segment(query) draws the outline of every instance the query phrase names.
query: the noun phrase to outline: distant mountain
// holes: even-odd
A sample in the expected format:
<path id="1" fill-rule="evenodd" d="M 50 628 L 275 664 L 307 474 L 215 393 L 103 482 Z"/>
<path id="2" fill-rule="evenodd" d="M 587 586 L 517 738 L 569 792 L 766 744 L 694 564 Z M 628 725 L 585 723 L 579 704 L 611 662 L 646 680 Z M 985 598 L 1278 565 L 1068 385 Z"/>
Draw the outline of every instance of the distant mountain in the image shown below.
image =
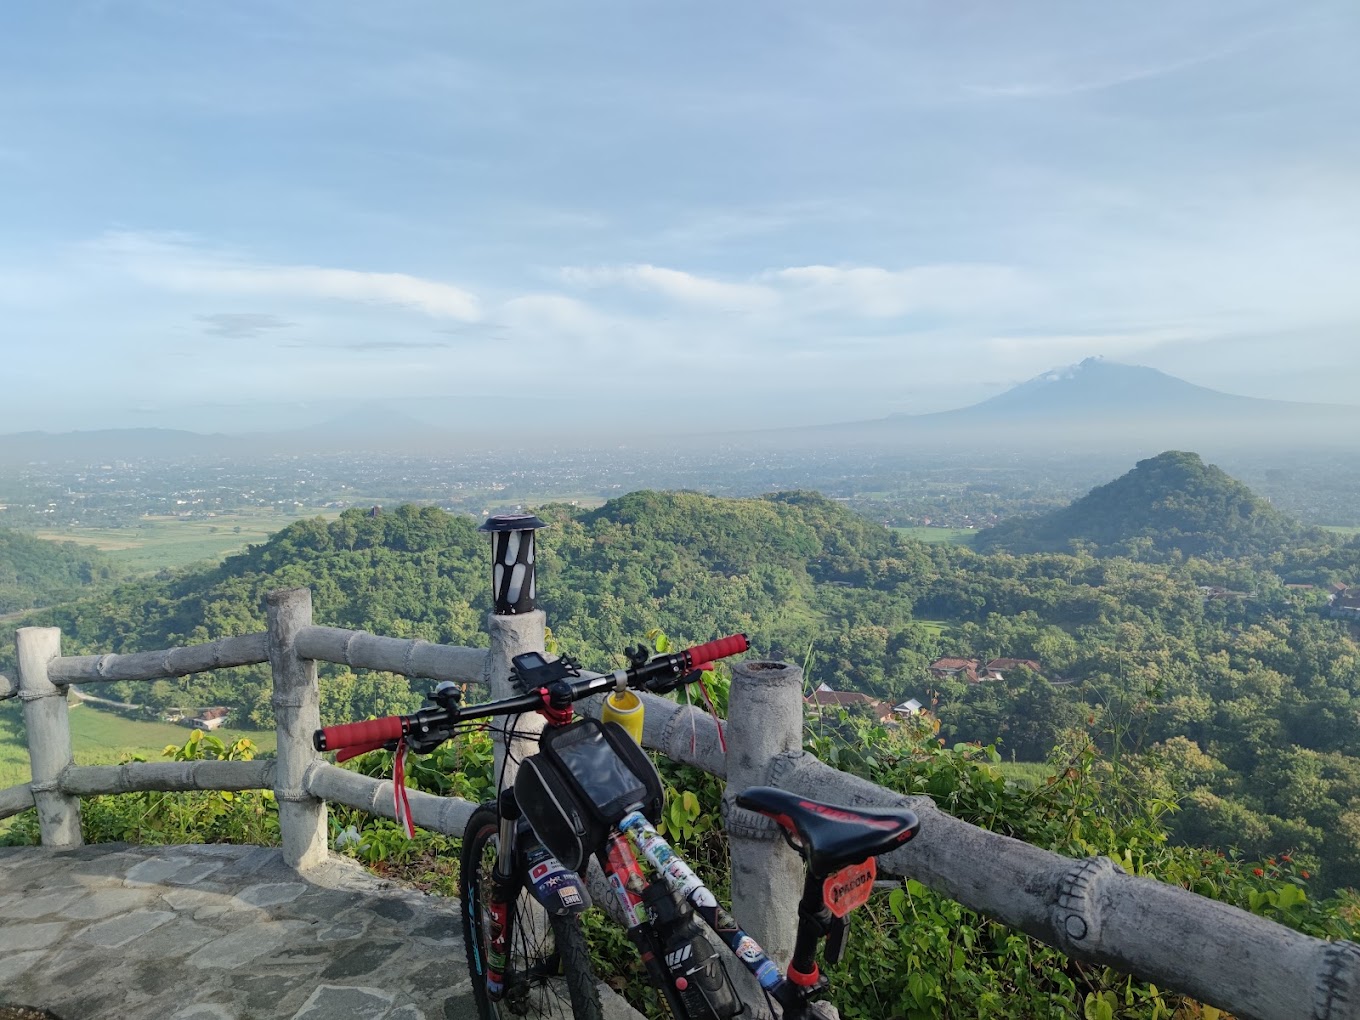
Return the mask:
<path id="1" fill-rule="evenodd" d="M 1271 400 L 1229 394 L 1190 383 L 1151 368 L 1090 357 L 1080 363 L 1046 372 L 1002 393 L 958 409 L 919 415 L 899 414 L 880 419 L 784 432 L 788 439 L 827 443 L 848 441 L 904 447 L 915 445 L 1005 448 L 1042 446 L 1061 449 L 1089 447 L 1136 451 L 1172 447 L 1192 448 L 1353 446 L 1353 437 L 1360 429 L 1360 407 Z"/>
<path id="2" fill-rule="evenodd" d="M 271 434 L 266 438 L 279 448 L 290 451 L 296 449 L 312 452 L 367 452 L 393 450 L 424 453 L 438 448 L 447 449 L 455 445 L 458 437 L 394 406 L 396 402 L 371 402 L 344 408 L 327 420 L 299 429 Z"/>
<path id="3" fill-rule="evenodd" d="M 974 420 L 1014 421 L 1018 418 L 1049 421 L 1142 419 L 1152 415 L 1172 414 L 1182 417 L 1206 417 L 1215 415 L 1300 410 L 1313 405 L 1238 396 L 1195 385 L 1152 368 L 1122 364 L 1094 356 L 1074 365 L 1043 373 L 1000 394 L 966 408 L 922 417 L 951 420 L 963 415 Z"/>
<path id="4" fill-rule="evenodd" d="M 630 425 L 622 432 L 560 397 L 536 396 L 529 407 L 507 402 L 504 397 L 430 397 L 407 400 L 336 401 L 327 421 L 288 430 L 208 435 L 176 429 L 132 429 L 0 435 L 0 466 L 37 462 L 87 464 L 113 460 L 176 460 L 379 451 L 415 455 L 542 446 L 545 441 L 564 448 L 647 444 L 657 448 L 711 451 L 715 446 L 766 447 L 801 450 L 888 449 L 896 453 L 917 451 L 986 453 L 1097 453 L 1118 461 L 1168 448 L 1213 450 L 1216 455 L 1239 450 L 1353 448 L 1360 429 L 1360 407 L 1270 400 L 1227 394 L 1181 380 L 1154 369 L 1089 358 L 1078 364 L 1046 372 L 1005 392 L 953 410 L 826 425 L 741 432 L 709 430 L 688 434 L 648 435 L 645 423 L 656 411 L 625 403 L 613 406 Z"/>
<path id="5" fill-rule="evenodd" d="M 0 436 L 0 464 L 51 463 L 71 462 L 85 464 L 103 461 L 139 459 L 174 460 L 224 454 L 235 448 L 239 441 L 234 437 L 217 434 L 207 435 L 184 430 L 149 428 L 134 428 L 53 433 L 33 431 Z"/>
<path id="6" fill-rule="evenodd" d="M 1165 559 L 1176 553 L 1213 558 L 1268 554 L 1312 535 L 1321 536 L 1278 511 L 1216 466 L 1206 465 L 1196 453 L 1170 451 L 1142 461 L 1124 476 L 1097 488 L 1065 508 L 1035 517 L 1013 518 L 978 534 L 975 546 L 981 551 L 1035 552 L 1070 551 L 1077 542 L 1094 546 L 1097 555 L 1129 555 L 1144 559 Z"/>
<path id="7" fill-rule="evenodd" d="M 394 451 L 421 453 L 448 449 L 455 443 L 455 436 L 400 412 L 371 405 L 359 405 L 322 423 L 289 431 L 234 434 L 205 434 L 183 430 L 151 428 L 97 430 L 54 433 L 33 431 L 0 436 L 0 466 L 39 463 L 62 463 L 86 465 L 104 462 L 147 460 L 166 462 L 254 456 L 273 453 L 320 453 Z"/>

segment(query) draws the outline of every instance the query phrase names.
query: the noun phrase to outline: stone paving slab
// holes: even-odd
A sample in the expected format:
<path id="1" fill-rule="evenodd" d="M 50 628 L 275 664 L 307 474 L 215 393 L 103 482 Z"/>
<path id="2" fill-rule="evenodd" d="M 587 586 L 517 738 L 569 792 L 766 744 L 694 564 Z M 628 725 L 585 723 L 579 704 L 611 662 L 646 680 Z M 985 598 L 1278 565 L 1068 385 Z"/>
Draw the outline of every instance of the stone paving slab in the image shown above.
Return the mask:
<path id="1" fill-rule="evenodd" d="M 46 1009 L 67 1020 L 457 1020 L 476 1018 L 460 933 L 457 902 L 427 895 L 375 877 L 351 861 L 336 857 L 303 877 L 285 865 L 277 849 L 227 846 L 138 847 L 106 843 L 63 852 L 34 848 L 0 848 L 0 1002 Z"/>

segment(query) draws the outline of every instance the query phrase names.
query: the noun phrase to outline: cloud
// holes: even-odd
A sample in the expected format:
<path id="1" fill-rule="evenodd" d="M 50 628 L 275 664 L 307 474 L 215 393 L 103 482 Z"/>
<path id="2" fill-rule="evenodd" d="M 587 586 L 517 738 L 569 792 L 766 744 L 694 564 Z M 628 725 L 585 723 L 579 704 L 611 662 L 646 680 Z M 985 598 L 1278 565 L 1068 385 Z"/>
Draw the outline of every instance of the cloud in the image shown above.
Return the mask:
<path id="1" fill-rule="evenodd" d="M 798 229 L 819 229 L 827 224 L 836 225 L 864 221 L 867 210 L 861 202 L 845 198 L 831 199 L 807 199 L 774 204 L 732 208 L 698 209 L 687 213 L 657 233 L 654 240 L 663 247 L 682 246 L 688 250 L 700 249 L 713 250 L 737 241 L 747 241 Z"/>
<path id="2" fill-rule="evenodd" d="M 86 247 L 89 251 L 147 284 L 167 290 L 203 294 L 332 300 L 399 306 L 417 310 L 431 317 L 471 322 L 480 318 L 479 302 L 474 294 L 453 284 L 395 272 L 377 272 L 307 265 L 282 265 L 250 261 L 239 255 L 200 248 L 181 235 L 158 235 L 130 232 L 109 233 Z"/>
<path id="3" fill-rule="evenodd" d="M 1107 56 L 1095 61 L 1089 59 L 1066 65 L 1066 73 L 1038 79 L 1000 84 L 968 86 L 967 91 L 976 95 L 1006 99 L 1050 98 L 1100 91 L 1177 74 L 1240 53 L 1263 36 L 1261 32 L 1250 32 L 1211 49 L 1166 60 L 1135 62 L 1121 56 Z"/>
<path id="4" fill-rule="evenodd" d="M 1205 328 L 1192 326 L 1149 327 L 1113 332 L 1087 332 L 1002 335 L 987 338 L 982 345 L 991 357 L 1006 362 L 1017 362 L 1027 365 L 1048 361 L 1056 365 L 1080 360 L 1095 355 L 1112 357 L 1118 359 L 1132 357 L 1168 345 L 1203 343 L 1213 339 L 1215 334 Z"/>
<path id="5" fill-rule="evenodd" d="M 206 324 L 205 332 L 211 335 L 237 339 L 244 339 L 257 337 L 270 330 L 292 327 L 294 323 L 276 316 L 264 313 L 215 313 L 197 316 L 197 320 Z"/>
<path id="6" fill-rule="evenodd" d="M 590 305 L 565 295 L 548 293 L 534 293 L 510 299 L 498 310 L 498 315 L 512 332 L 540 338 L 555 334 L 579 337 L 590 337 L 613 331 L 616 321 L 594 310 Z"/>
<path id="7" fill-rule="evenodd" d="M 940 264 L 893 270 L 873 266 L 841 267 L 814 265 L 773 270 L 764 275 L 810 310 L 828 314 L 841 313 L 876 319 L 899 318 L 922 313 L 958 312 L 1011 306 L 1034 295 L 1039 288 L 1017 269 L 1005 266 Z"/>
<path id="8" fill-rule="evenodd" d="M 799 316 L 811 314 L 844 315 L 869 319 L 890 319 L 931 312 L 964 312 L 985 307 L 1011 306 L 1036 294 L 1038 286 L 1015 268 L 995 265 L 941 264 L 894 270 L 875 266 L 848 266 L 808 265 L 767 270 L 736 283 L 675 269 L 642 264 L 616 267 L 568 268 L 560 272 L 567 282 L 598 288 L 618 285 L 655 294 L 677 303 L 730 310 L 773 311 Z"/>
<path id="9" fill-rule="evenodd" d="M 754 283 L 731 283 L 674 269 L 645 264 L 612 267 L 570 268 L 562 270 L 562 276 L 568 283 L 592 287 L 620 284 L 639 290 L 658 294 L 668 299 L 681 303 L 745 309 L 757 309 L 772 306 L 778 298 L 769 288 Z"/>
<path id="10" fill-rule="evenodd" d="M 282 346 L 309 349 L 319 348 L 359 353 L 447 349 L 455 345 L 448 342 L 436 341 L 360 341 L 352 343 L 331 342 L 313 343 L 289 343 Z"/>

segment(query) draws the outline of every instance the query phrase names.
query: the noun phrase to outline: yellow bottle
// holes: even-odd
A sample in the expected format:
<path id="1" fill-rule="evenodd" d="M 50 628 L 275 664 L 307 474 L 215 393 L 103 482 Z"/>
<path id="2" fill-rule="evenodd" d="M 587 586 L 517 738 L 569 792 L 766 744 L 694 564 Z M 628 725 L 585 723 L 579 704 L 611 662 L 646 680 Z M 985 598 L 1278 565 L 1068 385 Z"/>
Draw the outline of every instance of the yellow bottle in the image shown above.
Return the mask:
<path id="1" fill-rule="evenodd" d="M 643 703 L 633 691 L 626 690 L 622 692 L 613 691 L 606 697 L 602 712 L 602 721 L 619 723 L 640 746 L 643 732 L 644 708 Z"/>

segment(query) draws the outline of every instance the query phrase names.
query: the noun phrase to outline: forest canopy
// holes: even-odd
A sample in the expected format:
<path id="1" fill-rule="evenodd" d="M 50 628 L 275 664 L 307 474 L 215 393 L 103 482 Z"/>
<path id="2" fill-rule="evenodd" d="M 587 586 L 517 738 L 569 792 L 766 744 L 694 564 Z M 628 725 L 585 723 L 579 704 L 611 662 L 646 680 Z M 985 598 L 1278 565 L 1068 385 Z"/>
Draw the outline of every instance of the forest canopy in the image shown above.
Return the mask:
<path id="1" fill-rule="evenodd" d="M 24 533 L 0 528 L 0 615 L 7 614 L 76 597 L 84 589 L 111 581 L 121 573 L 108 558 L 90 548 L 67 542 L 59 543 L 41 540 Z"/>
<path id="2" fill-rule="evenodd" d="M 1162 561 L 1077 550 L 985 554 L 956 546 L 923 544 L 877 525 L 812 492 L 775 493 L 759 499 L 720 499 L 689 492 L 643 492 L 588 510 L 557 504 L 536 509 L 550 527 L 539 532 L 539 599 L 559 646 L 593 667 L 605 666 L 654 626 L 683 641 L 744 630 L 758 653 L 804 664 L 809 685 L 863 692 L 890 704 L 916 697 L 939 719 L 942 740 L 998 742 L 1003 758 L 1036 762 L 1074 732 L 1095 738 L 1108 753 L 1151 753 L 1182 805 L 1171 826 L 1187 842 L 1267 854 L 1290 850 L 1317 858 L 1330 885 L 1360 884 L 1360 650 L 1352 624 L 1329 615 L 1328 584 L 1360 581 L 1360 542 L 1273 524 L 1249 494 L 1234 497 L 1238 518 L 1280 544 L 1241 543 L 1242 528 L 1212 535 L 1210 505 L 1196 497 L 1161 519 L 1171 530 L 1141 535 L 1153 543 L 1194 534 L 1213 557 L 1183 549 Z M 151 649 L 261 630 L 266 592 L 280 586 L 309 585 L 318 623 L 461 645 L 484 644 L 489 598 L 489 549 L 473 518 L 404 505 L 376 515 L 348 510 L 336 520 L 302 520 L 218 566 L 131 584 L 33 614 L 29 621 L 61 626 L 66 653 Z M 257 667 L 152 684 L 109 684 L 118 698 L 157 706 L 225 704 L 256 724 L 272 723 L 268 669 Z M 423 686 L 398 677 L 323 666 L 322 709 L 327 722 L 412 709 Z M 1026 662 L 982 683 L 930 671 L 941 657 Z M 1215 477 L 1194 458 L 1164 454 L 1154 473 L 1178 478 Z M 1122 506 L 1118 489 L 1098 499 Z"/>
<path id="3" fill-rule="evenodd" d="M 1097 555 L 1123 555 L 1143 559 L 1165 560 L 1177 556 L 1230 557 L 1268 555 L 1309 535 L 1306 528 L 1274 508 L 1216 466 L 1206 465 L 1196 453 L 1169 451 L 1139 462 L 1128 474 L 1095 489 L 1067 507 L 1041 515 L 1009 519 L 979 534 L 978 548 L 983 551 L 1037 552 L 1068 551 L 1084 546 Z"/>

